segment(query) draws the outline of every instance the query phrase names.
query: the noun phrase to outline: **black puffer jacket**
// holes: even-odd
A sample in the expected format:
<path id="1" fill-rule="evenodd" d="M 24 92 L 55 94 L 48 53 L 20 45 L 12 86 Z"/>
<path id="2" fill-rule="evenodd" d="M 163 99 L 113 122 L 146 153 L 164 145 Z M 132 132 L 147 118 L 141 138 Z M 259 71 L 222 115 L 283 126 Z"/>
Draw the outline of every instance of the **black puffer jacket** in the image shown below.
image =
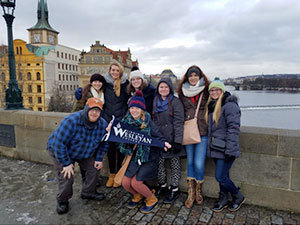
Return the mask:
<path id="1" fill-rule="evenodd" d="M 150 83 L 142 90 L 144 99 L 145 99 L 146 106 L 146 110 L 151 116 L 152 114 L 153 105 L 153 101 L 155 94 L 155 92 L 156 88 Z"/>
<path id="2" fill-rule="evenodd" d="M 233 95 L 226 91 L 223 97 L 222 102 L 221 114 L 218 123 L 218 127 L 213 120 L 213 111 L 215 106 L 215 102 L 211 102 L 208 107 L 209 112 L 208 117 L 208 141 L 207 156 L 211 158 L 225 159 L 225 154 L 229 156 L 239 157 L 240 155 L 239 137 L 240 129 L 240 124 L 241 112 L 239 106 L 237 102 L 237 97 Z M 212 137 L 222 140 L 226 142 L 226 148 L 224 153 L 210 148 L 210 144 Z"/>
<path id="3" fill-rule="evenodd" d="M 126 88 L 128 84 L 128 80 L 124 80 L 121 85 L 120 97 L 116 96 L 112 83 L 107 83 L 107 85 L 104 92 L 105 102 L 104 107 L 103 105 L 102 117 L 109 123 L 112 118 L 113 114 L 117 119 L 121 120 L 125 115 L 127 113 L 128 109 L 127 103 L 129 96 L 126 91 Z"/>
<path id="4" fill-rule="evenodd" d="M 181 144 L 182 142 L 183 136 L 184 114 L 184 110 L 183 105 L 177 97 L 173 96 L 173 98 L 170 104 L 171 108 L 168 107 L 165 111 L 161 112 L 154 112 L 153 119 L 154 123 L 158 126 L 162 134 L 170 144 L 176 143 Z M 181 151 L 175 154 L 173 148 L 168 150 L 167 152 L 161 150 L 161 158 L 170 158 L 178 156 L 178 157 L 186 155 L 185 149 L 181 146 Z M 170 93 L 174 94 L 173 85 L 170 78 L 162 78 L 159 82 L 157 86 L 156 96 L 159 96 L 158 91 L 158 87 L 160 83 L 164 82 L 168 85 L 170 89 Z"/>

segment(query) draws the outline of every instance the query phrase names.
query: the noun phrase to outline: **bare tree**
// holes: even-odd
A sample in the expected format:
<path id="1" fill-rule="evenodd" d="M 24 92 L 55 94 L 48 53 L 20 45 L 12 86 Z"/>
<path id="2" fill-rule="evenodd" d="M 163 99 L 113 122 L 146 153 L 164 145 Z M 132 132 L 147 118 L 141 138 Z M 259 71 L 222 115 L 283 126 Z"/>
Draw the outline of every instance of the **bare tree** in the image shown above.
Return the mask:
<path id="1" fill-rule="evenodd" d="M 65 91 L 61 91 L 57 86 L 53 88 L 53 89 L 48 106 L 48 111 L 59 112 L 71 112 L 73 107 L 73 99 L 68 96 Z"/>

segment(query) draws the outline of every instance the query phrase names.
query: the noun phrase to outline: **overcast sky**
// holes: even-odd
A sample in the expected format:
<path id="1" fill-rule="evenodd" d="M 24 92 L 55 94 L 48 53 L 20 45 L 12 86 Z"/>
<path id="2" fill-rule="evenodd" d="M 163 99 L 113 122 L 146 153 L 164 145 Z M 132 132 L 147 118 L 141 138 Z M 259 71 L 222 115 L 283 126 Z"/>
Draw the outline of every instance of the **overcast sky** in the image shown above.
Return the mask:
<path id="1" fill-rule="evenodd" d="M 170 68 L 177 76 L 181 77 L 190 65 L 197 64 L 211 80 L 216 76 L 223 78 L 259 74 L 290 73 L 300 73 L 300 0 L 127 0 L 48 0 L 49 18 L 50 25 L 59 32 L 59 43 L 80 50 L 90 51 L 90 45 L 97 41 L 114 50 L 126 50 L 130 48 L 133 60 L 138 59 L 141 71 L 148 74 L 160 73 L 163 69 Z M 27 29 L 36 24 L 37 20 L 37 0 L 17 0 L 13 27 L 14 39 L 20 38 L 28 42 L 28 34 Z M 0 21 L 0 44 L 7 44 L 7 39 L 6 25 L 3 17 Z"/>

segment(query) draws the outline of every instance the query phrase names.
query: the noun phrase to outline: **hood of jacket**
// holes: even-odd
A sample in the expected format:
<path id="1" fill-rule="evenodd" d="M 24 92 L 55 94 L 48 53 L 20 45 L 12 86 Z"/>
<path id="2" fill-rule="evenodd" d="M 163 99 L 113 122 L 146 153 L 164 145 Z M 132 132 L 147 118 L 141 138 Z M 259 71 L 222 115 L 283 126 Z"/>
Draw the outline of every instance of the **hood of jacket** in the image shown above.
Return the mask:
<path id="1" fill-rule="evenodd" d="M 164 77 L 166 78 L 163 78 L 158 82 L 156 90 L 155 95 L 159 95 L 158 90 L 158 86 L 159 88 L 160 83 L 164 82 L 165 83 L 169 86 L 170 90 L 170 94 L 174 95 L 174 89 L 171 79 L 168 77 Z"/>

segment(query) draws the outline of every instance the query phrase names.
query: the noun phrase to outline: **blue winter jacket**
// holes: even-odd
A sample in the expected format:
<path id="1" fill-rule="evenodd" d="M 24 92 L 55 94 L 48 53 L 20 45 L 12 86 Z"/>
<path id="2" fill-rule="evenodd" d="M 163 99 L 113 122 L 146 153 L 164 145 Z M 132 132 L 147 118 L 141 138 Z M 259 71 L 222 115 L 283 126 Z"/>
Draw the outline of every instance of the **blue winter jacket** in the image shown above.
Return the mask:
<path id="1" fill-rule="evenodd" d="M 237 97 L 232 94 L 231 96 L 229 92 L 225 92 L 222 101 L 221 113 L 217 127 L 213 119 L 214 102 L 211 102 L 208 107 L 209 112 L 208 117 L 208 141 L 207 156 L 211 158 L 224 159 L 225 155 L 230 156 L 239 157 L 240 155 L 239 137 L 240 129 L 240 124 L 241 112 L 239 106 L 237 102 Z M 212 138 L 220 139 L 226 142 L 226 146 L 224 152 L 212 149 L 210 145 Z"/>

